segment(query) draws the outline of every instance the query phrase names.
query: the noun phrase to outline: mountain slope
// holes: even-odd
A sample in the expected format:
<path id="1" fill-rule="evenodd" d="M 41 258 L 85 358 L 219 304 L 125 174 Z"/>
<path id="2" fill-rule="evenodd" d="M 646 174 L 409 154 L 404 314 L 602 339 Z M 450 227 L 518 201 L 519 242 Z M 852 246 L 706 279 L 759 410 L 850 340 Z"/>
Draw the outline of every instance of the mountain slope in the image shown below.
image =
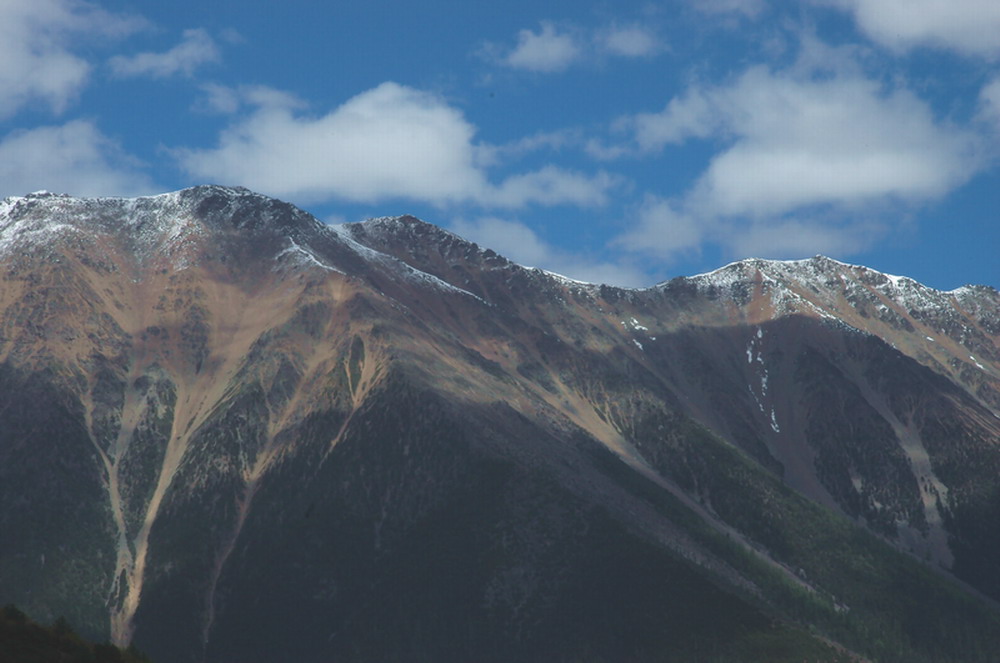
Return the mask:
<path id="1" fill-rule="evenodd" d="M 714 660 L 848 660 L 815 633 L 877 660 L 987 660 L 1000 644 L 999 614 L 1000 577 L 992 561 L 1000 509 L 1000 295 L 982 286 L 942 294 L 910 281 L 822 258 L 790 263 L 749 261 L 638 291 L 583 284 L 522 266 L 410 216 L 329 228 L 292 206 L 240 189 L 198 187 L 153 198 L 85 200 L 38 194 L 0 203 L 0 506 L 0 596 L 44 620 L 61 613 L 80 627 L 171 661 L 343 660 Z"/>

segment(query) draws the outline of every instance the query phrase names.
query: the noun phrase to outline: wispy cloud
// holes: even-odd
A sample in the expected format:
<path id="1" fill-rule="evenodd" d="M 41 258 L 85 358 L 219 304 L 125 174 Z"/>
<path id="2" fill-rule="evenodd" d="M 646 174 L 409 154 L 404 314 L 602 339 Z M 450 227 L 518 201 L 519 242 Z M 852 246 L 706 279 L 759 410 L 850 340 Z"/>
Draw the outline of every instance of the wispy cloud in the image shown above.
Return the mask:
<path id="1" fill-rule="evenodd" d="M 130 77 L 147 76 L 155 78 L 164 78 L 179 74 L 190 76 L 199 67 L 205 64 L 220 61 L 220 52 L 213 38 L 204 29 L 190 29 L 184 31 L 181 42 L 169 50 L 161 53 L 145 52 L 129 56 L 118 55 L 110 59 L 109 64 L 113 73 L 121 77 Z"/>
<path id="2" fill-rule="evenodd" d="M 615 245 L 628 251 L 651 254 L 663 259 L 674 259 L 680 256 L 699 253 L 703 244 L 708 241 L 716 241 L 718 237 L 718 223 L 696 218 L 680 209 L 677 202 L 648 194 L 640 205 L 633 211 L 633 226 L 614 241 Z"/>
<path id="3" fill-rule="evenodd" d="M 981 119 L 992 125 L 991 129 L 995 132 L 1000 132 L 1000 74 L 986 84 L 981 90 L 979 96 L 979 115 Z"/>
<path id="4" fill-rule="evenodd" d="M 482 51 L 490 60 L 507 67 L 539 73 L 555 73 L 562 72 L 579 63 L 609 57 L 638 58 L 652 56 L 664 50 L 664 45 L 652 28 L 636 23 L 620 24 L 616 22 L 601 28 L 587 29 L 574 25 L 542 21 L 537 31 L 529 29 L 521 29 L 516 36 L 516 42 L 511 48 L 488 42 Z"/>
<path id="5" fill-rule="evenodd" d="M 663 50 L 663 44 L 653 31 L 646 27 L 638 24 L 622 25 L 615 24 L 605 29 L 598 31 L 595 36 L 595 40 L 600 50 L 613 55 L 625 57 L 645 57 L 653 55 Z"/>
<path id="6" fill-rule="evenodd" d="M 756 16 L 763 11 L 766 6 L 765 0 L 699 0 L 691 5 L 702 13 L 717 14 L 740 14 L 751 17 Z"/>
<path id="7" fill-rule="evenodd" d="M 0 5 L 0 119 L 7 118 L 30 104 L 40 102 L 47 105 L 54 113 L 62 113 L 84 86 L 93 66 L 76 52 L 82 41 L 99 37 L 119 38 L 141 29 L 146 23 L 141 19 L 109 12 L 88 3 L 75 0 L 4 0 Z"/>
<path id="8" fill-rule="evenodd" d="M 602 171 L 593 176 L 551 165 L 547 165 L 539 169 L 525 173 L 510 175 L 497 186 L 488 187 L 475 196 L 480 203 L 499 207 L 517 208 L 530 204 L 549 206 L 568 204 L 586 207 L 600 207 L 608 202 L 608 191 L 619 184 L 619 178 Z"/>
<path id="9" fill-rule="evenodd" d="M 125 154 L 117 143 L 106 136 L 90 121 L 76 120 L 60 126 L 48 126 L 14 132 L 0 140 L 0 196 L 17 195 L 40 189 L 83 196 L 121 195 L 126 196 L 152 193 L 154 188 L 138 162 Z"/>

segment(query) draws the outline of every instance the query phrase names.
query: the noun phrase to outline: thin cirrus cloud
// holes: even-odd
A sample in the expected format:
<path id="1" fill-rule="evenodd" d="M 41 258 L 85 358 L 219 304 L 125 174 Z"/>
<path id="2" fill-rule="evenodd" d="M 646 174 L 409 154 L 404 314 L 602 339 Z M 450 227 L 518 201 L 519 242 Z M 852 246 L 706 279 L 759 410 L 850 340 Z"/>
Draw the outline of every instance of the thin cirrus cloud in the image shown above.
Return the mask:
<path id="1" fill-rule="evenodd" d="M 593 176 L 549 165 L 531 172 L 511 175 L 494 185 L 480 163 L 480 150 L 473 140 L 475 129 L 460 112 L 432 94 L 389 81 L 355 96 L 322 117 L 303 114 L 303 103 L 281 92 L 265 88 L 223 91 L 216 87 L 208 90 L 208 105 L 219 111 L 249 105 L 252 109 L 246 117 L 237 117 L 221 135 L 217 147 L 208 149 L 178 149 L 173 152 L 183 169 L 196 178 L 238 183 L 263 192 L 309 202 L 336 200 L 367 203 L 399 197 L 440 205 L 471 203 L 491 207 L 517 208 L 528 204 L 597 206 L 606 203 L 609 190 L 618 184 L 616 177 L 600 172 Z"/>
<path id="2" fill-rule="evenodd" d="M 449 224 L 452 230 L 462 236 L 494 250 L 517 263 L 531 267 L 537 266 L 570 278 L 590 283 L 611 283 L 628 287 L 638 287 L 648 285 L 649 276 L 628 261 L 612 262 L 597 260 L 581 254 L 560 249 L 545 241 L 532 229 L 522 222 L 490 216 L 473 220 L 459 219 Z"/>
<path id="3" fill-rule="evenodd" d="M 989 130 L 995 134 L 1000 133 L 1000 76 L 996 76 L 980 90 L 979 99 L 979 119 L 986 122 L 990 126 Z"/>
<path id="4" fill-rule="evenodd" d="M 182 42 L 163 53 L 145 52 L 130 56 L 119 55 L 110 59 L 109 64 L 112 72 L 119 77 L 130 77 L 147 76 L 155 78 L 164 78 L 178 74 L 191 76 L 198 67 L 205 64 L 219 61 L 220 57 L 219 49 L 210 35 L 204 29 L 191 29 L 183 31 Z"/>
<path id="5" fill-rule="evenodd" d="M 654 55 L 661 51 L 663 46 L 654 33 L 647 28 L 638 24 L 628 25 L 616 25 L 598 32 L 596 40 L 601 49 L 610 54 L 625 57 L 645 57 Z"/>
<path id="6" fill-rule="evenodd" d="M 88 3 L 71 0 L 4 0 L 0 5 L 0 119 L 8 118 L 27 106 L 39 102 L 46 105 L 56 114 L 62 113 L 85 86 L 92 68 L 89 62 L 75 52 L 75 45 L 98 38 L 121 38 L 146 26 L 143 20 L 106 11 Z"/>
<path id="7" fill-rule="evenodd" d="M 761 13 L 766 7 L 765 0 L 700 0 L 692 5 L 699 11 L 709 14 L 742 14 L 749 17 L 754 17 Z"/>
<path id="8" fill-rule="evenodd" d="M 771 258 L 800 257 L 818 252 L 834 255 L 852 254 L 870 247 L 875 242 L 885 237 L 889 229 L 883 220 L 876 218 L 821 215 L 814 217 L 810 215 L 741 219 L 695 213 L 683 208 L 684 202 L 648 195 L 635 212 L 636 226 L 613 241 L 614 245 L 629 252 L 649 254 L 668 260 L 699 255 L 706 245 L 719 245 L 729 257 L 752 256 Z"/>
<path id="9" fill-rule="evenodd" d="M 85 120 L 74 120 L 60 126 L 47 126 L 13 132 L 0 141 L 0 179 L 4 188 L 0 195 L 19 194 L 42 189 L 81 196 L 138 195 L 153 193 L 154 188 L 138 162 L 126 155 L 116 143 L 101 133 L 92 122 Z"/>
<path id="10" fill-rule="evenodd" d="M 837 253 L 858 251 L 887 231 L 877 212 L 941 198 L 968 180 L 983 164 L 983 154 L 973 134 L 937 122 L 926 104 L 904 88 L 885 89 L 879 82 L 866 78 L 844 54 L 812 43 L 796 66 L 776 71 L 764 66 L 751 67 L 729 85 L 695 85 L 669 102 L 661 112 L 635 115 L 618 123 L 632 135 L 632 154 L 658 153 L 667 147 L 699 138 L 723 143 L 691 189 L 675 198 L 645 203 L 636 226 L 617 241 L 628 249 L 668 256 L 697 247 L 702 241 L 718 243 L 736 255 L 752 250 L 782 258 L 805 246 Z M 848 225 L 836 221 L 843 216 L 869 220 Z"/>
<path id="11" fill-rule="evenodd" d="M 921 45 L 952 50 L 964 55 L 985 57 L 992 60 L 1000 58 L 1000 4 L 994 0 L 814 0 L 822 4 L 833 5 L 852 14 L 859 27 L 873 40 L 896 51 L 905 51 Z"/>

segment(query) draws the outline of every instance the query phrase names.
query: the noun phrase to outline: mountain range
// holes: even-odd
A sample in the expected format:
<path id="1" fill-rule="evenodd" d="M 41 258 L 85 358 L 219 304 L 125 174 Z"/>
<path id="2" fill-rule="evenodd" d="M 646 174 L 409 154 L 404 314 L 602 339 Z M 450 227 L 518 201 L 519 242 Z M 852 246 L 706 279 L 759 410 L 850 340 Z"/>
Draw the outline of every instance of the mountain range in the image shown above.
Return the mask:
<path id="1" fill-rule="evenodd" d="M 915 281 L 819 256 L 803 261 L 747 260 L 639 290 L 588 284 L 522 265 L 409 215 L 330 227 L 291 205 L 239 188 L 203 186 L 151 197 L 84 199 L 41 193 L 0 201 L 0 598 L 43 622 L 63 616 L 81 632 L 170 662 L 336 661 L 992 661 L 1000 647 L 1000 295 L 987 285 L 940 292 Z"/>

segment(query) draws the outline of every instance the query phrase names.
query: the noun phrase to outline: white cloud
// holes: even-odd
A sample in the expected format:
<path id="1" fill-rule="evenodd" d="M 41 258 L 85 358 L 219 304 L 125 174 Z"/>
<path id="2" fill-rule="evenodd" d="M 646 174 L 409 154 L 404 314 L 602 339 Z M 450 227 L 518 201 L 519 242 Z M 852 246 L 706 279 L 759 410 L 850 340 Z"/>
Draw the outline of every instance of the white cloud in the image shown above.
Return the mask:
<path id="1" fill-rule="evenodd" d="M 913 201 L 939 197 L 965 181 L 977 167 L 972 135 L 935 123 L 928 106 L 905 89 L 886 91 L 876 82 L 852 74 L 815 78 L 754 67 L 729 87 L 697 87 L 670 102 L 662 113 L 635 116 L 635 137 L 641 149 L 653 150 L 691 138 L 729 137 L 730 145 L 714 157 L 696 188 L 694 201 L 721 214 L 777 215 L 802 206 L 831 203 L 856 204 L 887 197 Z"/>
<path id="2" fill-rule="evenodd" d="M 889 231 L 885 222 L 869 219 L 845 223 L 827 219 L 790 218 L 786 219 L 753 222 L 748 225 L 738 224 L 723 224 L 720 229 L 726 235 L 721 242 L 732 256 L 748 256 L 783 259 L 807 257 L 818 254 L 835 256 L 855 254 L 869 248 Z"/>
<path id="3" fill-rule="evenodd" d="M 229 115 L 237 112 L 243 104 L 237 90 L 230 87 L 208 82 L 199 87 L 205 95 L 195 103 L 195 109 L 199 111 Z"/>
<path id="4" fill-rule="evenodd" d="M 635 226 L 614 240 L 613 245 L 627 251 L 651 255 L 666 261 L 699 254 L 706 245 L 720 246 L 729 257 L 799 258 L 817 254 L 846 255 L 867 249 L 889 232 L 888 224 L 878 219 L 863 216 L 859 219 L 819 214 L 814 219 L 806 215 L 799 217 L 738 218 L 715 215 L 700 215 L 683 208 L 685 201 L 649 196 L 637 210 Z"/>
<path id="5" fill-rule="evenodd" d="M 648 153 L 692 139 L 709 139 L 722 146 L 691 189 L 675 199 L 646 205 L 637 216 L 636 226 L 618 240 L 623 247 L 668 257 L 708 241 L 739 255 L 748 250 L 773 257 L 784 257 L 795 248 L 812 252 L 858 250 L 885 233 L 884 214 L 940 198 L 967 181 L 983 165 L 983 149 L 973 134 L 936 121 L 927 105 L 906 89 L 886 87 L 865 77 L 843 52 L 808 43 L 802 60 L 783 72 L 754 66 L 729 85 L 695 85 L 668 103 L 663 112 L 633 116 L 623 123 L 633 132 L 633 152 Z M 865 222 L 845 223 L 841 219 L 860 219 Z"/>
<path id="6" fill-rule="evenodd" d="M 200 179 L 240 184 L 269 194 L 292 198 L 302 203 L 338 199 L 369 203 L 388 198 L 407 198 L 436 204 L 469 203 L 511 208 L 531 204 L 554 205 L 561 204 L 600 205 L 617 181 L 606 173 L 590 176 L 550 166 L 531 172 L 511 176 L 495 186 L 486 178 L 479 147 L 473 143 L 475 128 L 460 113 L 433 94 L 389 82 L 357 95 L 324 116 L 314 117 L 295 113 L 303 104 L 285 93 L 267 88 L 248 88 L 232 91 L 208 90 L 217 108 L 229 110 L 241 104 L 254 107 L 248 116 L 239 119 L 223 132 L 215 149 L 183 149 L 174 151 L 185 171 Z"/>
<path id="7" fill-rule="evenodd" d="M 883 91 L 877 82 L 851 75 L 815 80 L 777 74 L 763 68 L 753 68 L 732 87 L 709 92 L 720 116 L 717 120 L 723 129 L 737 136 L 733 145 L 713 159 L 694 195 L 721 214 L 775 215 L 814 204 L 854 205 L 887 199 L 916 202 L 939 197 L 967 180 L 976 167 L 972 136 L 936 124 L 927 105 L 906 90 Z"/>
<path id="8" fill-rule="evenodd" d="M 102 196 L 111 195 L 130 196 L 151 193 L 153 187 L 134 159 L 127 157 L 115 143 L 100 132 L 90 121 L 76 120 L 61 126 L 50 126 L 13 132 L 0 140 L 0 179 L 3 189 L 0 196 L 24 194 L 31 191 L 44 190 L 81 196 Z"/>
<path id="9" fill-rule="evenodd" d="M 616 245 L 630 251 L 648 253 L 665 258 L 671 258 L 681 254 L 697 253 L 704 242 L 710 239 L 716 239 L 716 221 L 697 219 L 677 209 L 675 202 L 653 196 L 647 196 L 637 211 L 635 226 L 614 240 Z"/>
<path id="10" fill-rule="evenodd" d="M 982 88 L 979 95 L 980 118 L 991 124 L 994 132 L 1000 131 L 1000 76 L 997 76 Z"/>
<path id="11" fill-rule="evenodd" d="M 654 33 L 645 27 L 638 25 L 632 25 L 624 26 L 614 25 L 611 27 L 598 33 L 597 40 L 602 50 L 610 54 L 625 57 L 646 57 L 656 54 L 662 49 L 662 45 Z"/>
<path id="12" fill-rule="evenodd" d="M 266 86 L 254 85 L 247 85 L 236 87 L 231 87 L 213 83 L 207 83 L 199 86 L 200 90 L 205 94 L 195 102 L 195 109 L 199 111 L 229 115 L 234 114 L 246 107 L 283 108 L 290 111 L 304 109 L 308 106 L 304 101 L 289 93 Z"/>
<path id="13" fill-rule="evenodd" d="M 650 285 L 648 276 L 633 265 L 602 261 L 558 249 L 538 236 L 536 232 L 523 223 L 494 217 L 486 217 L 473 220 L 456 220 L 450 225 L 453 231 L 522 265 L 542 268 L 578 280 L 593 283 L 603 283 L 628 287 L 640 287 Z"/>
<path id="14" fill-rule="evenodd" d="M 550 22 L 542 21 L 538 32 L 526 29 L 520 30 L 517 36 L 517 43 L 512 49 L 505 49 L 491 43 L 484 45 L 483 55 L 508 67 L 542 73 L 555 73 L 564 71 L 574 64 L 604 56 L 636 58 L 653 56 L 663 50 L 664 46 L 650 27 L 635 24 L 621 25 L 614 23 L 604 28 L 589 30 L 572 26 L 558 27 Z"/>
<path id="15" fill-rule="evenodd" d="M 10 116 L 28 104 L 39 102 L 46 104 L 56 113 L 61 113 L 85 85 L 91 66 L 84 58 L 74 53 L 74 45 L 82 39 L 100 37 L 120 37 L 135 31 L 144 25 L 143 21 L 107 12 L 87 3 L 74 0 L 3 0 L 0 4 L 0 120 Z"/>
<path id="16" fill-rule="evenodd" d="M 509 67 L 547 73 L 562 71 L 569 67 L 581 54 L 581 50 L 572 34 L 565 32 L 559 32 L 551 22 L 543 22 L 538 33 L 525 29 L 518 32 L 517 44 L 506 56 L 503 61 Z"/>
<path id="17" fill-rule="evenodd" d="M 966 55 L 974 55 L 994 59 L 1000 57 L 1000 4 L 994 0 L 820 0 L 824 4 L 832 4 L 852 13 L 860 28 L 872 39 L 894 50 L 901 51 L 920 46 L 928 46 L 950 49 Z"/>
<path id="18" fill-rule="evenodd" d="M 482 202 L 502 207 L 520 207 L 530 203 L 545 205 L 555 205 L 567 203 L 588 207 L 604 205 L 607 201 L 607 191 L 618 184 L 618 179 L 611 175 L 603 172 L 590 176 L 549 165 L 535 171 L 509 176 L 499 186 L 488 188 L 479 197 Z"/>
<path id="19" fill-rule="evenodd" d="M 178 45 L 163 53 L 144 52 L 131 56 L 114 56 L 109 62 L 113 73 L 121 77 L 149 76 L 155 78 L 164 78 L 180 73 L 191 76 L 196 68 L 206 63 L 217 62 L 220 58 L 218 47 L 210 35 L 204 29 L 190 29 L 184 31 L 182 40 Z"/>
<path id="20" fill-rule="evenodd" d="M 658 150 L 667 144 L 678 144 L 690 138 L 706 138 L 718 131 L 723 120 L 722 114 L 716 106 L 716 100 L 708 98 L 705 90 L 697 87 L 688 90 L 684 96 L 673 98 L 662 112 L 637 114 L 626 123 L 633 127 L 636 142 L 641 150 L 646 151 Z"/>
<path id="21" fill-rule="evenodd" d="M 541 132 L 508 142 L 500 145 L 482 144 L 477 145 L 476 158 L 476 163 L 484 167 L 493 166 L 503 162 L 522 157 L 533 152 L 544 150 L 558 151 L 566 147 L 578 145 L 582 140 L 581 131 L 576 129 L 564 129 L 548 132 Z"/>
<path id="22" fill-rule="evenodd" d="M 460 114 L 433 95 L 388 82 L 352 98 L 335 110 L 321 117 L 300 116 L 272 91 L 272 99 L 259 90 L 248 102 L 258 106 L 248 117 L 237 122 L 222 133 L 217 149 L 177 151 L 183 167 L 195 177 L 244 185 L 252 189 L 305 201 L 318 201 L 335 197 L 362 202 L 372 202 L 385 197 L 397 196 L 444 202 L 466 198 L 467 192 L 483 190 L 483 176 L 473 167 L 472 127 Z"/>

